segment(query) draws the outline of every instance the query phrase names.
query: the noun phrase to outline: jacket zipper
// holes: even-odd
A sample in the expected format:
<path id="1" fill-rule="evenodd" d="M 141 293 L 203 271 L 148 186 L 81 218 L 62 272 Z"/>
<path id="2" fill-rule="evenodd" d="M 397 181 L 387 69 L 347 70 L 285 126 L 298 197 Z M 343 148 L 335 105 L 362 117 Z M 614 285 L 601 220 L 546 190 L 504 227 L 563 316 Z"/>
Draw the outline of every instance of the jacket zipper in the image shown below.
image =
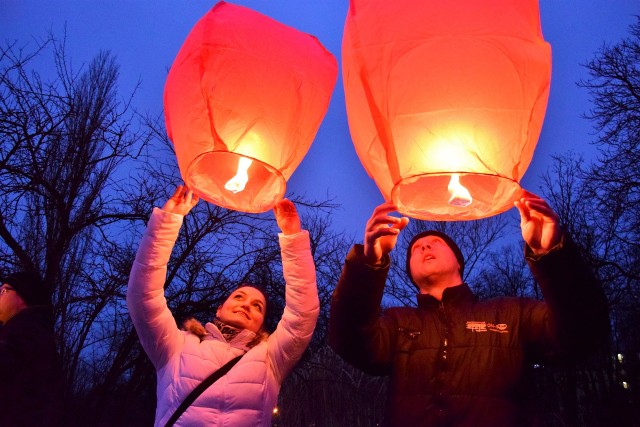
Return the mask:
<path id="1" fill-rule="evenodd" d="M 449 338 L 448 325 L 446 313 L 443 300 L 439 301 L 439 310 L 441 315 L 441 319 L 443 327 L 443 333 L 441 336 L 441 353 L 440 357 L 442 362 L 446 362 L 448 355 L 448 346 Z"/>

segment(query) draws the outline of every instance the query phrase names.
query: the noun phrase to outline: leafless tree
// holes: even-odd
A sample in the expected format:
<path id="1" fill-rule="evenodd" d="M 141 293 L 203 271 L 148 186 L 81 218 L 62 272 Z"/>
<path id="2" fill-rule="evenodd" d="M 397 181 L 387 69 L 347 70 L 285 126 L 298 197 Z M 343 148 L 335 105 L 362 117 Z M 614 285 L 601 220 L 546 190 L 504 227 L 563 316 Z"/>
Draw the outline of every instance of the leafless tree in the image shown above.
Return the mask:
<path id="1" fill-rule="evenodd" d="M 365 427 L 382 425 L 387 399 L 387 378 L 370 376 L 345 362 L 326 345 L 316 351 L 295 370 L 285 381 L 279 398 L 278 413 L 274 418 L 273 426 L 304 426 L 325 427 L 342 426 Z"/>
<path id="2" fill-rule="evenodd" d="M 616 44 L 602 46 L 594 59 L 585 64 L 591 77 L 578 83 L 588 90 L 594 106 L 585 116 L 594 123 L 597 134 L 596 142 L 600 154 L 598 160 L 592 164 L 584 178 L 594 197 L 593 207 L 604 220 L 598 228 L 598 232 L 605 235 L 612 245 L 619 249 L 614 256 L 608 257 L 618 274 L 637 283 L 640 278 L 640 177 L 640 15 L 630 28 L 630 35 Z"/>
<path id="3" fill-rule="evenodd" d="M 590 77 L 577 83 L 589 92 L 594 107 L 584 115 L 594 124 L 599 157 L 589 163 L 574 153 L 567 153 L 556 157 L 552 166 L 544 178 L 545 194 L 561 217 L 562 223 L 581 249 L 583 254 L 602 282 L 609 301 L 612 331 L 612 356 L 598 368 L 571 372 L 565 371 L 563 378 L 572 385 L 565 390 L 574 390 L 572 410 L 574 420 L 580 420 L 580 424 L 611 422 L 618 425 L 635 425 L 633 420 L 637 420 L 638 385 L 640 381 L 640 340 L 636 327 L 640 318 L 640 165 L 640 15 L 631 27 L 629 36 L 616 43 L 603 45 L 592 60 L 585 64 Z M 593 406 L 581 412 L 578 404 L 588 404 Z M 581 417 L 592 414 L 591 419 Z"/>
<path id="4" fill-rule="evenodd" d="M 535 282 L 527 265 L 524 257 L 522 247 L 514 245 L 503 246 L 501 250 L 496 250 L 492 251 L 476 278 L 472 288 L 476 294 L 481 299 L 486 299 L 494 297 L 504 296 L 527 297 L 540 300 L 542 296 L 539 286 Z"/>
<path id="5" fill-rule="evenodd" d="M 611 307 L 617 349 L 631 348 L 640 349 L 637 332 L 628 326 L 640 320 L 640 249 L 640 15 L 630 28 L 630 35 L 616 43 L 603 45 L 592 60 L 585 64 L 590 77 L 579 82 L 580 86 L 588 90 L 594 107 L 584 115 L 594 124 L 599 155 L 595 161 L 587 163 L 575 155 L 569 154 L 556 158 L 551 174 L 545 180 L 548 195 L 554 202 L 573 235 L 605 286 Z"/>
<path id="6" fill-rule="evenodd" d="M 116 201 L 138 198 L 136 189 L 126 183 L 121 172 L 142 153 L 147 142 L 146 136 L 137 127 L 129 99 L 120 100 L 117 92 L 118 66 L 110 52 L 100 52 L 89 62 L 75 71 L 66 55 L 64 42 L 50 36 L 32 47 L 9 41 L 0 50 L 0 266 L 3 270 L 24 269 L 38 273 L 52 293 L 60 351 L 71 388 L 79 388 L 87 354 L 98 349 L 105 323 L 121 324 L 125 318 L 104 315 L 118 310 L 118 288 L 122 286 L 126 264 L 126 247 L 120 247 L 117 228 L 124 230 L 140 217 L 140 212 L 132 211 Z M 44 76 L 31 66 L 50 53 L 51 59 L 48 75 Z"/>

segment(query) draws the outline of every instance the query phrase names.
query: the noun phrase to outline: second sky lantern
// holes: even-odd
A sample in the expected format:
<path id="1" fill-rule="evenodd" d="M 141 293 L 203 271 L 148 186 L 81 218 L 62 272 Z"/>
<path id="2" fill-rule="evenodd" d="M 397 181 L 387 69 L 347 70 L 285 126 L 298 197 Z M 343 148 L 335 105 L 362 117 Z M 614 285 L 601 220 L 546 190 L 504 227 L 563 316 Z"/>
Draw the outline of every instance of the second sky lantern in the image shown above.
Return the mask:
<path id="1" fill-rule="evenodd" d="M 536 0 L 431 0 L 420 2 L 408 0 L 351 0 L 345 26 L 342 51 L 344 84 L 350 131 L 360 160 L 386 199 L 395 202 L 401 213 L 415 218 L 440 221 L 477 219 L 498 214 L 512 207 L 522 190 L 519 183 L 531 160 L 540 134 L 548 100 L 551 72 L 551 47 L 542 37 L 538 4 Z"/>
<path id="2" fill-rule="evenodd" d="M 253 10 L 220 1 L 194 26 L 181 48 L 171 68 L 165 85 L 164 100 L 167 132 L 174 145 L 180 171 L 185 183 L 204 199 L 217 205 L 245 212 L 265 212 L 285 195 L 286 182 L 307 153 L 327 109 L 337 76 L 337 61 L 314 37 L 282 24 Z"/>

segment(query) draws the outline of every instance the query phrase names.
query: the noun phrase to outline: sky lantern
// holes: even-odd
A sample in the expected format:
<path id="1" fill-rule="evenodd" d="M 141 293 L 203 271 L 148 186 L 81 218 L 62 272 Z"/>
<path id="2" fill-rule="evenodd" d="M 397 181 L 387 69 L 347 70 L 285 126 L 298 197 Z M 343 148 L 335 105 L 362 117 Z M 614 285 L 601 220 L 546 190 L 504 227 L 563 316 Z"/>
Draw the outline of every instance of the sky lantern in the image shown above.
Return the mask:
<path id="1" fill-rule="evenodd" d="M 344 87 L 350 130 L 358 156 L 386 199 L 394 202 L 403 214 L 420 219 L 444 221 L 477 219 L 494 215 L 511 208 L 522 191 L 519 183 L 531 160 L 540 134 L 549 95 L 551 68 L 551 47 L 544 41 L 541 31 L 537 0 L 427 0 L 420 2 L 405 0 L 351 0 L 345 26 L 342 51 Z"/>
<path id="2" fill-rule="evenodd" d="M 282 24 L 250 9 L 221 1 L 197 22 L 184 42 L 171 68 L 165 85 L 164 102 L 167 132 L 174 146 L 183 181 L 202 198 L 217 205 L 236 210 L 255 213 L 267 211 L 284 196 L 287 181 L 308 151 L 327 109 L 337 76 L 337 61 L 314 37 Z"/>

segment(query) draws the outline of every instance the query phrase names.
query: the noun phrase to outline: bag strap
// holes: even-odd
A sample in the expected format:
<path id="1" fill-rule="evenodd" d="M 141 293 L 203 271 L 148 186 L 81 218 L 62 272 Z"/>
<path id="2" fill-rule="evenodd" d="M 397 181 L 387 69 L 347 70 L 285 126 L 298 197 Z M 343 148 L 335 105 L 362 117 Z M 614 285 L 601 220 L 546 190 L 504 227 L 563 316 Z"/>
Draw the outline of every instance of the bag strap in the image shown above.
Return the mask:
<path id="1" fill-rule="evenodd" d="M 227 373 L 242 357 L 244 353 L 231 360 L 215 371 L 194 388 L 191 392 L 183 401 L 170 418 L 165 425 L 165 427 L 171 427 L 191 404 L 210 386 L 221 377 Z"/>

